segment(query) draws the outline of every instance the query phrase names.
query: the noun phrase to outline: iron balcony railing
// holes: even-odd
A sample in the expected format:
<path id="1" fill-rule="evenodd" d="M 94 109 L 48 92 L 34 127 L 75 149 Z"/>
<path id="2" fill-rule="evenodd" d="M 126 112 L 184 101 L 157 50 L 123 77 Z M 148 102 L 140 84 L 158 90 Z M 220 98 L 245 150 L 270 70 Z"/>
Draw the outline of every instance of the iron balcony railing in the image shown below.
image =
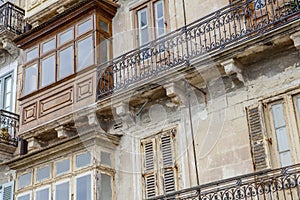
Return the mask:
<path id="1" fill-rule="evenodd" d="M 19 115 L 16 114 L 5 110 L 0 109 L 0 143 L 4 143 L 10 145 L 17 146 L 17 142 L 18 142 L 16 138 L 16 134 L 19 127 Z"/>
<path id="2" fill-rule="evenodd" d="M 16 34 L 20 34 L 24 33 L 25 25 L 24 17 L 25 15 L 25 11 L 22 9 L 9 2 L 7 2 L 0 6 L 0 31 L 7 30 Z"/>
<path id="3" fill-rule="evenodd" d="M 290 166 L 283 168 L 272 170 L 267 170 L 256 173 L 249 174 L 232 178 L 203 185 L 171 193 L 163 196 L 159 196 L 150 198 L 147 200 L 184 200 L 253 200 L 300 200 L 300 165 L 298 164 L 296 165 Z"/>
<path id="4" fill-rule="evenodd" d="M 299 0 L 237 0 L 232 3 L 186 26 L 172 32 L 139 48 L 133 50 L 98 66 L 98 83 L 97 87 L 98 99 L 131 86 L 136 85 L 156 77 L 162 77 L 165 72 L 172 70 L 189 63 L 190 60 L 208 54 L 212 54 L 234 46 L 240 43 L 260 36 L 266 33 L 299 19 L 300 11 Z"/>

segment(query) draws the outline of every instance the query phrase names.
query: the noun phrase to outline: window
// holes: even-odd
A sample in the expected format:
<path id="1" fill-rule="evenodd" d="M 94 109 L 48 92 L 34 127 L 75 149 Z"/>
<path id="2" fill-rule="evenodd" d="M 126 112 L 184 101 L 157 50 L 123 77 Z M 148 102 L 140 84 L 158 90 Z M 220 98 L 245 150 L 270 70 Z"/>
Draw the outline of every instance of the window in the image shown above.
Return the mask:
<path id="1" fill-rule="evenodd" d="M 31 200 L 31 192 L 29 192 L 22 194 L 18 195 L 17 200 Z"/>
<path id="2" fill-rule="evenodd" d="M 91 164 L 91 156 L 89 152 L 87 152 L 76 156 L 76 168 L 81 168 L 87 166 Z"/>
<path id="3" fill-rule="evenodd" d="M 7 183 L 2 185 L 2 187 L 0 191 L 1 191 L 0 195 L 0 199 L 3 200 L 13 200 L 14 192 L 14 182 L 9 182 Z"/>
<path id="4" fill-rule="evenodd" d="M 269 167 L 270 166 L 274 168 L 285 167 L 293 164 L 299 162 L 296 152 L 299 145 L 300 126 L 299 125 L 300 120 L 299 109 L 300 96 L 299 91 L 291 91 L 291 92 L 267 99 L 263 100 L 256 105 L 247 108 L 247 112 L 249 131 L 251 143 L 253 159 L 255 170 L 261 170 Z"/>
<path id="5" fill-rule="evenodd" d="M 36 180 L 37 182 L 41 182 L 42 181 L 50 178 L 50 166 L 48 166 L 50 165 L 46 166 L 37 170 Z"/>
<path id="6" fill-rule="evenodd" d="M 35 200 L 49 200 L 51 199 L 50 190 L 50 186 L 45 186 L 47 187 L 40 188 L 36 190 L 35 195 Z"/>
<path id="7" fill-rule="evenodd" d="M 52 84 L 78 71 L 95 64 L 95 55 L 94 51 L 95 41 L 93 30 L 93 19 L 90 17 L 60 32 L 51 38 L 41 42 L 41 43 L 34 47 L 27 50 L 24 71 L 24 88 L 23 93 L 25 95 Z M 74 32 L 76 29 L 76 35 Z"/>
<path id="8" fill-rule="evenodd" d="M 164 0 L 155 1 L 153 0 L 148 3 L 141 6 L 136 9 L 137 23 L 138 31 L 139 45 L 141 46 L 156 38 L 158 38 L 166 34 L 166 30 L 165 11 Z"/>
<path id="9" fill-rule="evenodd" d="M 76 184 L 75 200 L 92 200 L 92 196 L 93 192 L 92 187 L 93 184 L 92 183 L 91 174 L 83 174 L 85 175 L 80 175 L 75 178 Z"/>
<path id="10" fill-rule="evenodd" d="M 112 193 L 111 176 L 107 175 L 103 173 L 101 173 L 100 176 L 100 181 L 101 179 L 100 184 L 101 187 L 100 192 L 100 199 L 111 200 L 112 198 Z"/>
<path id="11" fill-rule="evenodd" d="M 174 157 L 175 157 L 175 140 L 176 128 L 165 131 L 154 136 L 153 137 L 144 139 L 141 146 L 142 148 L 143 162 L 142 167 L 143 165 L 142 174 L 143 172 L 144 192 L 145 198 L 147 198 L 172 192 L 176 190 L 176 183 L 177 175 Z"/>
<path id="12" fill-rule="evenodd" d="M 31 185 L 32 181 L 31 183 L 32 175 L 32 173 L 30 172 L 25 174 L 24 174 L 18 177 L 18 189 L 24 188 L 25 187 Z"/>
<path id="13" fill-rule="evenodd" d="M 111 154 L 106 152 L 101 152 L 101 160 L 100 158 L 101 164 L 102 164 L 106 165 L 111 166 Z"/>
<path id="14" fill-rule="evenodd" d="M 64 181 L 56 183 L 55 186 L 55 200 L 69 200 L 71 199 L 70 182 L 69 180 L 64 180 Z"/>
<path id="15" fill-rule="evenodd" d="M 56 176 L 58 176 L 66 173 L 70 171 L 70 159 L 64 159 L 66 160 L 59 161 L 55 164 L 56 174 Z"/>
<path id="16" fill-rule="evenodd" d="M 12 96 L 13 82 L 13 78 L 12 73 L 10 73 L 4 76 L 0 77 L 0 109 L 3 109 L 8 111 L 12 111 Z"/>

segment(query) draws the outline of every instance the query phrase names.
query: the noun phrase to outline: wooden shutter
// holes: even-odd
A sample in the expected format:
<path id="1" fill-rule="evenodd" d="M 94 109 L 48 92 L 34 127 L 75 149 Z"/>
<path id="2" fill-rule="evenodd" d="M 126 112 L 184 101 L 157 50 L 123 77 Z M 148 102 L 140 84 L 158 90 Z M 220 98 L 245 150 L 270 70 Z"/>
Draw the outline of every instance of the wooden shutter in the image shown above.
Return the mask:
<path id="1" fill-rule="evenodd" d="M 262 108 L 259 106 L 252 106 L 247 108 L 247 114 L 248 124 L 250 143 L 251 147 L 254 170 L 257 171 L 264 169 L 268 167 L 266 153 L 266 139 L 264 135 L 264 128 L 262 112 Z"/>
<path id="2" fill-rule="evenodd" d="M 172 135 L 173 134 L 169 134 L 167 135 L 163 135 L 161 138 L 161 142 L 160 147 L 161 145 L 162 160 L 163 168 L 162 172 L 163 176 L 163 187 L 164 193 L 167 193 L 175 191 L 175 182 L 176 170 L 173 156 L 174 156 L 173 140 Z"/>
<path id="3" fill-rule="evenodd" d="M 5 200 L 13 200 L 14 190 L 14 182 L 8 182 L 10 183 L 3 184 L 2 187 L 2 199 Z"/>
<path id="4" fill-rule="evenodd" d="M 154 138 L 146 141 L 142 144 L 143 150 L 143 157 L 144 157 L 143 162 L 144 168 L 143 166 L 144 185 L 145 194 L 146 198 L 152 197 L 157 195 L 157 183 L 155 169 L 155 140 Z"/>

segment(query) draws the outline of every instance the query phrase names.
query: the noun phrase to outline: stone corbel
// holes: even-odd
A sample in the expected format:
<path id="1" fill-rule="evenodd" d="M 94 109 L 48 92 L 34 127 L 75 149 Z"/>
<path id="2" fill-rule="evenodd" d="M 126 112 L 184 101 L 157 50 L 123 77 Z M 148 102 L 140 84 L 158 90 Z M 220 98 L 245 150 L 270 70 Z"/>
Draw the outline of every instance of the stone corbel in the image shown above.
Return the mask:
<path id="1" fill-rule="evenodd" d="M 56 133 L 57 131 L 57 137 L 61 139 L 73 136 L 75 134 L 73 129 L 70 128 L 65 126 L 60 126 L 56 128 L 55 129 Z"/>
<path id="2" fill-rule="evenodd" d="M 33 149 L 38 149 L 42 146 L 41 145 L 38 139 L 34 137 L 29 138 L 27 140 L 28 144 L 27 148 L 28 146 L 28 151 L 35 150 Z"/>
<path id="3" fill-rule="evenodd" d="M 300 31 L 297 32 L 292 34 L 291 33 L 290 37 L 293 41 L 294 42 L 294 46 L 299 50 L 300 50 Z"/>
<path id="4" fill-rule="evenodd" d="M 184 105 L 186 102 L 186 95 L 184 86 L 184 82 L 180 82 L 182 81 L 178 82 L 172 82 L 168 83 L 163 86 L 166 90 L 166 93 L 168 97 L 170 97 L 172 102 L 176 105 Z"/>
<path id="5" fill-rule="evenodd" d="M 236 76 L 239 81 L 244 83 L 244 79 L 241 72 L 242 72 L 241 68 L 241 64 L 234 60 L 234 59 L 231 59 L 227 60 L 221 63 L 221 64 L 224 68 L 225 72 L 228 76 L 236 75 Z"/>
<path id="6" fill-rule="evenodd" d="M 129 110 L 129 105 L 130 104 L 126 103 L 120 102 L 122 103 L 118 103 L 113 106 L 115 110 L 116 115 L 122 120 L 123 127 L 125 124 L 125 127 L 129 128 L 130 127 L 134 124 L 135 121 L 130 111 Z"/>
<path id="7" fill-rule="evenodd" d="M 0 42 L 2 42 L 2 48 L 8 52 L 14 59 L 18 57 L 19 53 L 19 51 L 15 44 L 14 43 L 8 39 L 4 39 Z"/>

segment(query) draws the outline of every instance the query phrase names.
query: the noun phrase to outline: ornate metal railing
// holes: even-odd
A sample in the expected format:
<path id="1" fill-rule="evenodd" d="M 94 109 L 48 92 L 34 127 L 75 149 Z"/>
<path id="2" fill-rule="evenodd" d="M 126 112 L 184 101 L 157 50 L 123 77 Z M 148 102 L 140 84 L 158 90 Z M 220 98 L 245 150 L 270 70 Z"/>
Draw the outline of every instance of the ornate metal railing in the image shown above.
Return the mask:
<path id="1" fill-rule="evenodd" d="M 167 71 L 177 68 L 187 63 L 192 59 L 203 55 L 215 53 L 236 45 L 251 38 L 260 37 L 262 34 L 281 27 L 300 18 L 300 11 L 299 0 L 236 0 L 231 4 L 216 11 L 186 26 L 172 32 L 158 39 L 109 61 L 98 66 L 98 86 L 97 91 L 99 99 L 112 93 L 139 83 L 150 80 L 154 77 L 161 76 Z"/>
<path id="2" fill-rule="evenodd" d="M 0 143 L 3 143 L 15 146 L 17 146 L 17 143 L 16 134 L 19 127 L 19 115 L 18 115 L 14 113 L 10 112 L 0 109 Z"/>
<path id="3" fill-rule="evenodd" d="M 240 176 L 195 187 L 175 192 L 162 196 L 150 198 L 147 200 L 173 200 L 178 199 L 183 200 L 300 200 L 300 165 L 298 164 L 296 165 L 290 166 L 283 168 L 272 170 L 267 170 L 256 173 Z"/>
<path id="4" fill-rule="evenodd" d="M 24 32 L 25 24 L 24 17 L 25 15 L 25 11 L 22 9 L 9 2 L 7 2 L 1 6 L 0 7 L 0 31 L 4 30 L 8 30 L 12 32 L 17 34 L 21 34 Z"/>

